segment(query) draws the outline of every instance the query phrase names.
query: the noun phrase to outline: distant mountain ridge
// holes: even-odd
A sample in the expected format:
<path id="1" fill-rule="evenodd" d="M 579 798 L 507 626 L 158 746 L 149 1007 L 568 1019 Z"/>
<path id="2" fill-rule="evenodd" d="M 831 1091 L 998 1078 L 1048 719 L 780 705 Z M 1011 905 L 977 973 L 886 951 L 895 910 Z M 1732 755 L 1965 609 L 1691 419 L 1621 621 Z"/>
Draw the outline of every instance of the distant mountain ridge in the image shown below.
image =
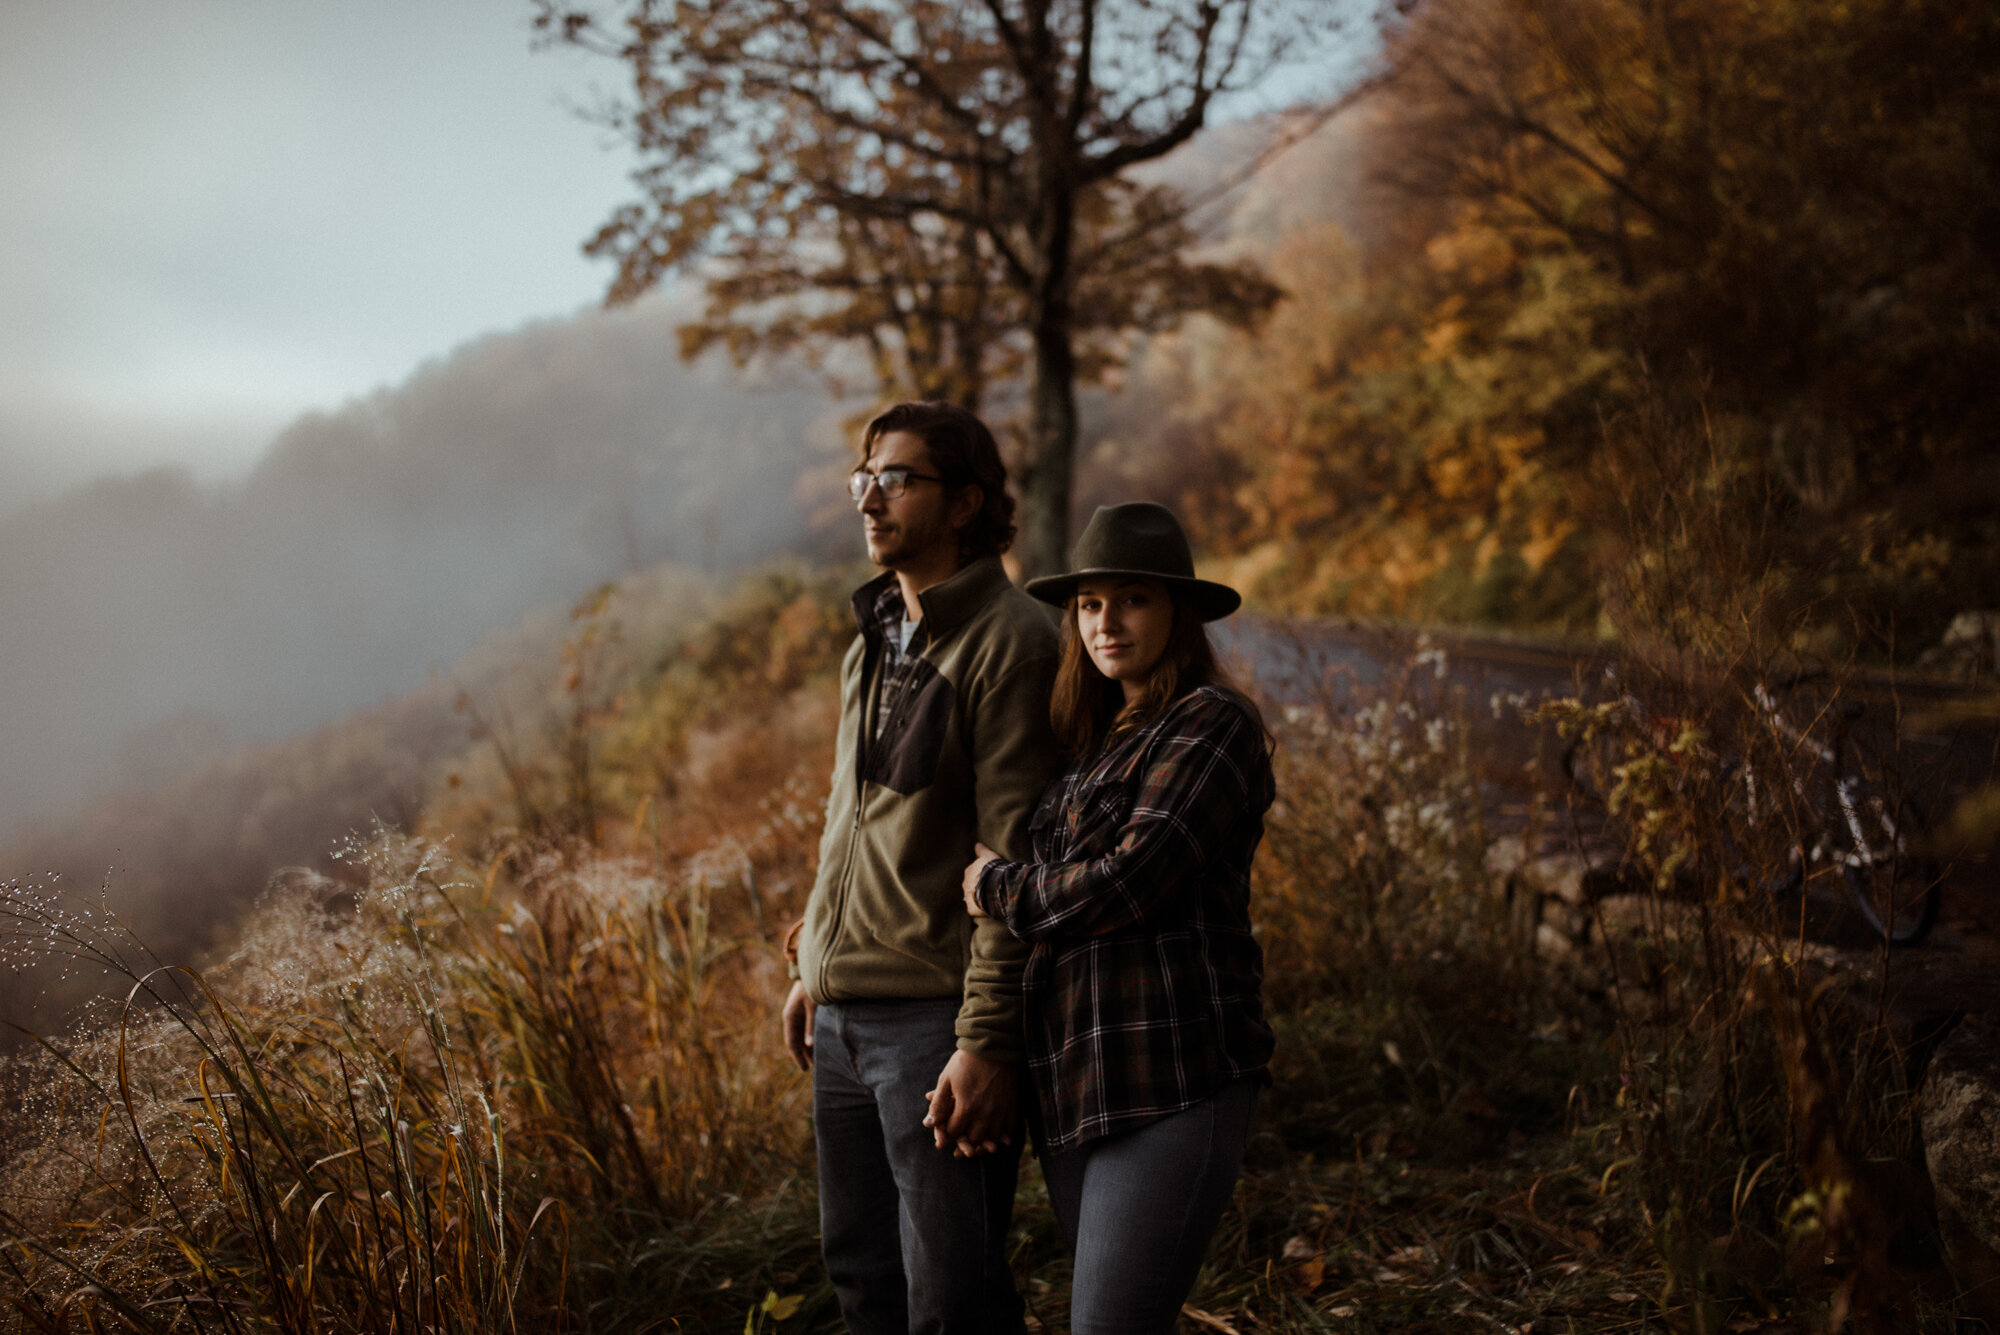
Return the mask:
<path id="1" fill-rule="evenodd" d="M 123 740 L 187 717 L 209 720 L 240 741 L 311 728 L 412 685 L 464 652 L 480 634 L 541 603 L 572 598 L 614 575 L 667 559 L 713 570 L 819 550 L 796 494 L 799 474 L 839 449 L 839 414 L 817 382 L 800 372 L 741 375 L 712 360 L 687 367 L 674 355 L 674 327 L 685 315 L 665 300 L 485 337 L 421 368 L 404 384 L 294 422 L 241 484 L 202 486 L 175 469 L 102 480 L 0 520 L 0 675 L 8 694 L 0 722 L 0 835 L 60 810 L 113 772 Z"/>
<path id="2" fill-rule="evenodd" d="M 94 897 L 99 884 L 143 938 L 179 960 L 197 958 L 283 864 L 318 864 L 349 831 L 416 822 L 449 770 L 488 747 L 454 703 L 462 687 L 482 717 L 526 746 L 548 722 L 547 682 L 560 671 L 573 603 L 613 579 L 622 653 L 666 653 L 742 569 L 790 552 L 813 564 L 860 556 L 843 490 L 850 405 L 836 403 L 820 379 L 794 365 L 740 373 L 713 359 L 687 367 L 673 354 L 685 308 L 652 300 L 482 338 L 424 366 L 402 384 L 294 422 L 242 481 L 213 487 L 170 469 L 105 480 L 0 519 L 0 882 L 47 877 Z M 1199 445 L 1174 429 L 1149 374 L 1134 377 L 1138 393 L 1087 392 L 1077 505 L 1147 497 L 1170 501 Z M 1279 158 L 1252 186 L 1214 204 L 1206 233 L 1217 247 L 1257 255 L 1330 216 L 1357 228 L 1344 179 L 1351 146 L 1338 124 Z M 1222 179 L 1264 143 L 1269 126 L 1233 127 L 1199 139 L 1168 167 L 1193 182 Z M 27 977 L 0 981 L 0 1016 L 46 1022 L 89 989 L 78 979 L 45 996 Z"/>
<path id="3" fill-rule="evenodd" d="M 482 337 L 424 365 L 404 382 L 293 422 L 242 482 L 209 486 L 170 468 L 106 479 L 0 517 L 0 671 L 8 707 L 0 715 L 0 841 L 139 768 L 154 773 L 235 745 L 315 727 L 403 690 L 537 605 L 572 599 L 613 576 L 666 560 L 713 572 L 739 568 L 780 555 L 851 555 L 853 535 L 839 525 L 843 412 L 818 376 L 795 364 L 738 373 L 718 357 L 682 364 L 674 328 L 690 315 L 685 301 L 661 297 Z M 1332 216 L 1355 229 L 1352 139 L 1342 118 L 1203 211 L 1215 245 L 1259 254 L 1290 229 Z M 1212 129 L 1146 175 L 1196 189 L 1231 180 L 1285 122 L 1282 117 Z M 1137 403 L 1122 413 L 1119 430 L 1146 434 L 1149 408 Z M 1102 423 L 1105 394 L 1091 393 L 1085 417 Z"/>

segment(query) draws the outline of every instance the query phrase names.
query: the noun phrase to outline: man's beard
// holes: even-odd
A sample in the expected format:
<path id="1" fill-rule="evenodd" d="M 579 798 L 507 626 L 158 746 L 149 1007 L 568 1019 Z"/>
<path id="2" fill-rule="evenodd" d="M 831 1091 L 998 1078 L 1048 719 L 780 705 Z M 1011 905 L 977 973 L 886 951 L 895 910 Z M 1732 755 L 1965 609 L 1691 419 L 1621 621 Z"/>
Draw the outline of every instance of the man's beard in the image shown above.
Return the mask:
<path id="1" fill-rule="evenodd" d="M 901 563 L 924 554 L 942 535 L 927 526 L 915 529 L 906 524 L 899 524 L 883 532 L 879 537 L 869 537 L 867 541 L 870 558 L 875 564 L 884 568 L 893 568 Z"/>

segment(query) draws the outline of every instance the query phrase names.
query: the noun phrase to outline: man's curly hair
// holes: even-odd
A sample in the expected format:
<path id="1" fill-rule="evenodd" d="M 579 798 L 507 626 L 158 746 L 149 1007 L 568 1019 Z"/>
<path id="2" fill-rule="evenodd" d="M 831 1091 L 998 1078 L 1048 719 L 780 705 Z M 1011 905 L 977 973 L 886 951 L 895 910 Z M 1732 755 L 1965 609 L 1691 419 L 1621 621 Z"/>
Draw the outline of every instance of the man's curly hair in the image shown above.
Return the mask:
<path id="1" fill-rule="evenodd" d="M 932 401 L 908 401 L 887 408 L 867 425 L 859 451 L 864 465 L 880 437 L 893 432 L 907 432 L 925 442 L 931 463 L 950 493 L 976 483 L 983 493 L 983 506 L 960 533 L 960 557 L 965 562 L 1007 551 L 1017 531 L 1014 500 L 1007 492 L 1007 471 L 993 434 L 975 414 L 953 404 Z"/>

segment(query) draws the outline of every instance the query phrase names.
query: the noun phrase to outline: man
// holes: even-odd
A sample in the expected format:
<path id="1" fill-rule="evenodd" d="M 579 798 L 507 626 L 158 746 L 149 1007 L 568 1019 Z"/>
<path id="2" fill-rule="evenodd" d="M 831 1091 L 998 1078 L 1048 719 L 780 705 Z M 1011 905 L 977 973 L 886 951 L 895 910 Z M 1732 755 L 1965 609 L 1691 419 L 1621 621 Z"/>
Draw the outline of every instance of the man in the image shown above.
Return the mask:
<path id="1" fill-rule="evenodd" d="M 823 1253 L 849 1330 L 860 1335 L 1023 1330 L 1022 1305 L 1012 1283 L 1005 1247 L 1020 1152 L 1016 1084 L 1021 1053 L 1020 972 L 1027 951 L 1000 926 L 964 914 L 958 884 L 977 841 L 1025 858 L 1028 817 L 1060 761 L 1047 718 L 1059 641 L 1045 610 L 1009 583 L 999 558 L 1015 533 L 1004 468 L 991 433 L 970 413 L 946 404 L 900 403 L 869 423 L 849 488 L 863 517 L 868 554 L 886 572 L 857 591 L 852 602 L 860 633 L 843 662 L 840 734 L 818 872 L 799 935 L 795 983 L 782 1011 L 784 1039 L 796 1063 L 813 1071 Z"/>

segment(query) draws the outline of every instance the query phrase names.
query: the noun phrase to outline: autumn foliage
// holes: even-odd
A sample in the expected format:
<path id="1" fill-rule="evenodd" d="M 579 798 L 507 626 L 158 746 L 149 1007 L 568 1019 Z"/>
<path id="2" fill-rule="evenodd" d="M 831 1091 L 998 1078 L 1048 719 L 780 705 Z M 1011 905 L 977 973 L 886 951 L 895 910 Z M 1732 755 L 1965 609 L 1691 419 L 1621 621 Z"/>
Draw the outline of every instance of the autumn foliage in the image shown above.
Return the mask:
<path id="1" fill-rule="evenodd" d="M 234 886 L 330 820 L 385 814 L 414 828 L 365 830 L 327 871 L 285 870 L 201 973 L 186 969 L 208 920 L 185 901 L 173 969 L 114 917 L 33 884 L 0 885 L 0 942 L 8 965 L 114 977 L 132 995 L 1 1059 L 0 1329 L 46 1331 L 807 1330 L 836 1320 L 815 1248 L 804 1084 L 775 1042 L 784 930 L 811 885 L 852 575 L 778 568 L 721 591 L 641 575 L 579 601 L 516 672 L 473 675 L 161 802 L 145 828 Z M 1238 275 L 1251 248 L 1288 296 L 1257 330 L 1201 324 L 1152 339 L 1125 371 L 1085 488 L 1171 493 L 1227 576 L 1267 607 L 1557 628 L 1683 651 L 1904 658 L 2000 585 L 1992 367 L 2000 362 L 2000 10 L 1935 0 L 1423 0 L 1393 23 L 1379 91 L 1333 125 L 1354 181 L 1338 209 L 1241 216 L 1211 275 Z M 1953 1300 L 1921 1291 L 1887 1243 L 1893 1180 L 1914 1162 L 1906 1054 L 1803 963 L 1740 887 L 1645 838 L 1620 851 L 1652 889 L 1624 897 L 1634 930 L 1595 909 L 1597 987 L 1552 965 L 1495 850 L 1485 783 L 1435 649 L 1376 690 L 1314 667 L 1319 694 L 1271 704 L 1283 790 L 1260 861 L 1256 905 L 1281 1052 L 1264 1124 L 1191 1318 L 1212 1329 L 1325 1330 L 1333 1321 L 1444 1329 L 1914 1325 Z M 1031 1169 L 1012 1242 L 1026 1297 L 1044 1328 L 1060 1329 L 1068 1265 Z M 955 369 L 961 331 L 931 327 L 895 355 L 936 361 L 943 393 L 1020 371 L 1025 354 Z M 1184 310 L 1128 286 L 1106 314 L 1118 330 L 1163 329 Z M 1670 784 L 1646 800 L 1647 828 L 1700 829 L 1713 813 Z M 1177 212 L 1137 267 L 1191 282 Z M 1096 203 L 1120 229 L 1166 200 L 1122 185 Z M 853 217 L 847 261 L 880 258 L 883 233 Z M 1071 350 L 1108 375 L 1125 347 L 1109 335 Z M 807 278 L 779 273 L 721 302 L 796 293 Z M 1529 804 L 1529 837 L 1561 815 L 1548 791 Z M 1920 1204 L 1894 1235 L 1925 1243 Z M 801 347 L 825 331 L 766 326 Z"/>
<path id="2" fill-rule="evenodd" d="M 1935 640 L 1950 617 L 2000 588 L 1993 365 L 2000 364 L 2000 117 L 2000 18 L 1987 6 L 1876 0 L 1831 7 L 1770 0 L 1430 0 L 1391 32 L 1386 89 L 1345 120 L 1370 192 L 1357 224 L 1293 230 L 1269 262 L 1292 298 L 1258 337 L 1211 338 L 1187 375 L 1170 378 L 1170 422 L 1222 462 L 1227 481 L 1184 497 L 1263 598 L 1293 608 L 1674 636 L 1684 644 L 1748 626 L 1765 648 L 1902 656 Z"/>

